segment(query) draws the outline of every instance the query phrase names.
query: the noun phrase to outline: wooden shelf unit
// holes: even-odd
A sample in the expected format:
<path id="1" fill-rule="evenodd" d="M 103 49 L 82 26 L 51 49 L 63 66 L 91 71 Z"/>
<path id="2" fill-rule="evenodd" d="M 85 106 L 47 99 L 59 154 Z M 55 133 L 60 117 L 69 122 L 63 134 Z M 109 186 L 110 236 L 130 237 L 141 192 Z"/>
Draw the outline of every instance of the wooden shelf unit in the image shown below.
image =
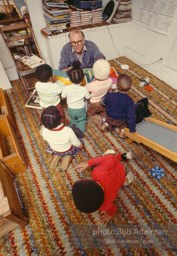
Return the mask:
<path id="1" fill-rule="evenodd" d="M 23 78 L 24 76 L 35 73 L 36 68 L 32 68 L 26 65 L 21 61 L 21 57 L 35 55 L 41 59 L 41 55 L 37 46 L 37 42 L 36 42 L 32 28 L 30 24 L 31 23 L 25 22 L 23 20 L 23 22 L 11 24 L 4 26 L 0 28 L 3 39 L 9 50 L 14 60 L 18 74 L 22 82 L 27 93 L 29 93 L 28 90 L 28 86 Z"/>
<path id="2" fill-rule="evenodd" d="M 6 115 L 2 115 L 1 117 L 0 115 L 0 160 L 15 174 L 21 173 L 27 169 L 27 165 L 26 165 L 24 157 L 17 138 L 13 127 L 10 123 Z"/>
<path id="3" fill-rule="evenodd" d="M 6 234 L 11 231 L 20 226 L 23 227 L 27 224 L 27 220 L 25 216 L 23 214 L 21 204 L 18 195 L 16 187 L 14 181 L 14 177 L 12 173 L 0 162 L 0 237 L 4 236 Z"/>
<path id="4" fill-rule="evenodd" d="M 0 90 L 0 116 L 4 115 L 8 115 L 7 116 L 11 124 L 12 124 L 15 128 L 16 124 L 15 118 L 13 113 L 12 108 L 8 99 L 7 94 L 1 87 Z"/>

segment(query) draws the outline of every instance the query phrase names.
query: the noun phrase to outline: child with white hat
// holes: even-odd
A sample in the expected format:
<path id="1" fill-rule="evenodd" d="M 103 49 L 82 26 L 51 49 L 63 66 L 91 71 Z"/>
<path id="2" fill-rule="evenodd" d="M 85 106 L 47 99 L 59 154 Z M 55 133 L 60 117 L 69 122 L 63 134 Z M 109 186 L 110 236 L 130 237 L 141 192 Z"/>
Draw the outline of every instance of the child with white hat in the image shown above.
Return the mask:
<path id="1" fill-rule="evenodd" d="M 90 83 L 86 85 L 86 87 L 90 93 L 91 94 L 89 106 L 88 104 L 88 114 L 89 116 L 93 116 L 105 112 L 104 106 L 100 103 L 101 98 L 106 95 L 109 90 L 112 86 L 112 79 L 109 77 L 110 73 L 110 66 L 109 62 L 103 59 L 100 59 L 96 61 L 93 66 L 94 80 Z"/>

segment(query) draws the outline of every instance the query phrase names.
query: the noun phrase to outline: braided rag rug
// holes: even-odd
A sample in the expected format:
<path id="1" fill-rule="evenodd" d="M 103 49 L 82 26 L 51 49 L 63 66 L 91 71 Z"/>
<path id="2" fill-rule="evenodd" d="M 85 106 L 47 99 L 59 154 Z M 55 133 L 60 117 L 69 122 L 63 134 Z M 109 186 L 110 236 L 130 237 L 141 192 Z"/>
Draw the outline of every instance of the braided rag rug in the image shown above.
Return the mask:
<path id="1" fill-rule="evenodd" d="M 85 160 L 102 154 L 108 149 L 113 149 L 119 152 L 132 151 L 133 159 L 125 163 L 125 168 L 132 171 L 135 179 L 131 185 L 122 187 L 117 197 L 118 213 L 108 225 L 99 224 L 101 215 L 98 211 L 90 215 L 78 212 L 73 203 L 71 193 L 72 184 L 80 178 L 90 176 L 87 170 L 81 174 L 76 170 L 72 171 L 68 170 L 64 173 L 50 170 L 49 165 L 52 157 L 45 150 L 47 145 L 39 135 L 40 121 L 38 111 L 24 106 L 27 99 L 23 87 L 19 81 L 13 81 L 13 88 L 8 94 L 17 122 L 19 139 L 29 168 L 17 176 L 17 185 L 24 212 L 28 218 L 29 224 L 23 229 L 19 227 L 0 239 L 0 255 L 7 256 L 28 256 L 39 255 L 44 256 L 71 255 L 118 255 L 123 256 L 127 255 L 172 256 L 177 254 L 173 239 L 176 235 L 177 215 L 176 201 L 177 193 L 177 164 L 147 147 L 134 143 L 130 143 L 128 139 L 119 139 L 116 132 L 103 134 L 94 121 L 88 120 L 86 134 L 84 138 L 85 150 L 75 157 L 70 165 L 72 167 Z M 133 80 L 133 84 L 130 94 L 135 101 L 145 96 L 149 98 L 150 108 L 155 118 L 177 125 L 177 91 L 125 57 L 121 57 L 110 62 L 119 73 L 125 73 L 131 76 Z M 150 93 L 138 86 L 140 77 L 149 76 L 154 90 Z M 150 169 L 157 165 L 164 168 L 165 176 L 159 180 L 151 176 Z M 129 70 L 123 71 L 120 66 L 122 64 L 129 64 Z"/>

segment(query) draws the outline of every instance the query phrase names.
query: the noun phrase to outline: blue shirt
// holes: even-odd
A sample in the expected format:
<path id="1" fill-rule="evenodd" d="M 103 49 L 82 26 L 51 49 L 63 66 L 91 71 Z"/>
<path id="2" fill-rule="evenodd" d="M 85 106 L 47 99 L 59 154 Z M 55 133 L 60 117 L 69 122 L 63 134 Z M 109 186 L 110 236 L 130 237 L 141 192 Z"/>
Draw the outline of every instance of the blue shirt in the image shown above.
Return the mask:
<path id="1" fill-rule="evenodd" d="M 83 54 L 81 67 L 84 68 L 92 68 L 93 65 L 96 60 L 101 59 L 105 59 L 105 57 L 100 51 L 96 44 L 90 41 L 86 40 L 85 39 L 85 44 L 86 50 L 83 51 Z M 59 69 L 64 69 L 72 66 L 73 61 L 79 60 L 75 52 L 72 51 L 72 48 L 70 43 L 67 43 L 63 48 L 61 52 L 61 57 L 59 65 Z"/>
<path id="2" fill-rule="evenodd" d="M 125 93 L 115 92 L 111 93 L 109 93 L 104 97 L 102 99 L 102 104 L 105 105 L 107 116 L 108 116 L 115 120 L 125 120 L 127 123 L 130 130 L 130 132 L 135 132 L 136 123 L 135 106 L 134 102 L 130 96 L 127 94 Z"/>

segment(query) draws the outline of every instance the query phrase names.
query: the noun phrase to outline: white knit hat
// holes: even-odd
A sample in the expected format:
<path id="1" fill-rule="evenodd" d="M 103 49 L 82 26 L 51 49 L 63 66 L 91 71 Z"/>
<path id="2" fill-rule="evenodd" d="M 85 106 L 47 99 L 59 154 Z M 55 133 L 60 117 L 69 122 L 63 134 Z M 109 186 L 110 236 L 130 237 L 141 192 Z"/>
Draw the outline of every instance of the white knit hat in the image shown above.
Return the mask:
<path id="1" fill-rule="evenodd" d="M 93 66 L 93 71 L 95 78 L 100 80 L 104 80 L 108 78 L 110 73 L 110 66 L 109 62 L 103 59 L 100 59 L 96 61 Z"/>

